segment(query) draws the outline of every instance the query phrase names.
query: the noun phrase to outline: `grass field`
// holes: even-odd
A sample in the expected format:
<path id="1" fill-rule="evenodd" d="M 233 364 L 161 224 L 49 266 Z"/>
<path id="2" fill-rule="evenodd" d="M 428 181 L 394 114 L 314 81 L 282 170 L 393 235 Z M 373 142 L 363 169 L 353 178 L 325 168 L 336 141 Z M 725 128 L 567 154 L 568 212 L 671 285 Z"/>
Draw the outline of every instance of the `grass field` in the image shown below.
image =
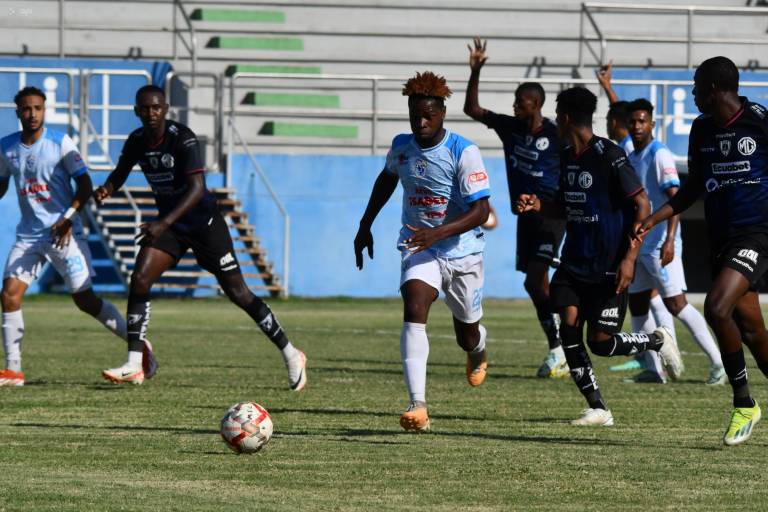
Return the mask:
<path id="1" fill-rule="evenodd" d="M 100 369 L 122 363 L 126 347 L 62 297 L 30 297 L 24 308 L 26 327 L 24 352 L 25 388 L 0 388 L 0 511 L 206 510 L 663 510 L 767 509 L 768 425 L 760 425 L 747 445 L 725 450 L 720 442 L 730 407 L 730 389 L 703 386 L 709 364 L 679 325 L 678 333 L 688 368 L 683 381 L 665 386 L 627 384 L 606 368 L 618 360 L 595 360 L 599 383 L 618 423 L 612 428 L 579 428 L 568 425 L 585 404 L 570 380 L 540 380 L 533 377 L 546 348 L 532 308 L 526 302 L 488 301 L 485 306 L 491 368 L 485 385 L 470 390 L 463 375 L 464 356 L 453 340 L 449 313 L 443 304 L 435 305 L 430 322 L 431 346 L 428 391 L 434 433 L 418 435 L 401 432 L 397 418 L 408 403 L 399 362 L 400 301 L 390 300 L 295 300 L 271 303 L 293 342 L 308 352 L 309 382 L 305 392 L 290 393 L 280 355 L 242 313 L 224 300 L 188 301 L 154 300 L 150 332 L 161 367 L 156 378 L 139 387 L 116 386 L 100 381 Z M 256 400 L 271 412 L 277 432 L 264 452 L 250 456 L 234 456 L 218 437 L 218 421 L 229 406 L 241 400 Z M 758 400 L 768 400 L 768 387 L 749 357 L 753 392 Z"/>

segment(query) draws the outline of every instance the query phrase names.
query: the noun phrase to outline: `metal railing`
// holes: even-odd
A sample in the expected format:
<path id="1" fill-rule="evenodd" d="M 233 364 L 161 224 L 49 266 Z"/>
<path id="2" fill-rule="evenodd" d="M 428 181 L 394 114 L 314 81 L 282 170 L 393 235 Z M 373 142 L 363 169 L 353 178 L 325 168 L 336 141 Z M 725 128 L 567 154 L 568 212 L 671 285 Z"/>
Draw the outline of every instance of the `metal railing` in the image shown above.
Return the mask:
<path id="1" fill-rule="evenodd" d="M 581 4 L 578 65 L 583 66 L 583 50 L 587 49 L 592 55 L 598 65 L 604 64 L 609 41 L 620 42 L 670 43 L 686 44 L 686 67 L 693 68 L 693 47 L 697 44 L 715 44 L 768 45 L 768 38 L 710 37 L 698 37 L 694 35 L 694 16 L 721 15 L 758 15 L 768 19 L 768 13 L 765 8 L 753 7 L 676 6 L 653 4 L 637 5 L 631 4 L 587 2 Z M 663 35 L 611 35 L 602 30 L 595 17 L 599 13 L 624 14 L 677 14 L 686 16 L 685 36 Z M 595 53 L 589 43 L 595 41 L 600 43 L 600 54 Z M 596 35 L 588 35 L 585 22 L 587 21 Z"/>

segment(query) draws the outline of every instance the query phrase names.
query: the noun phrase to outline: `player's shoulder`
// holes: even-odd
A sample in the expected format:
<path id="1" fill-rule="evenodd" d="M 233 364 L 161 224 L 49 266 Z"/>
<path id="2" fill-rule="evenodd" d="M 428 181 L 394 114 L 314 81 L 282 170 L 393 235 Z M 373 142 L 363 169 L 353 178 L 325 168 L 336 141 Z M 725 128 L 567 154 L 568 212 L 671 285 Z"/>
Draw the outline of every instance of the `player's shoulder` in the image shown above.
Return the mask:
<path id="1" fill-rule="evenodd" d="M 182 140 L 187 140 L 192 138 L 196 140 L 196 135 L 189 127 L 185 125 L 169 119 L 166 123 L 166 130 L 169 134 Z"/>
<path id="2" fill-rule="evenodd" d="M 408 145 L 412 141 L 414 137 L 412 133 L 403 133 L 395 136 L 392 141 L 391 147 L 393 150 L 400 149 Z"/>
<path id="3" fill-rule="evenodd" d="M 650 143 L 649 150 L 650 154 L 657 158 L 662 157 L 673 156 L 671 150 L 663 143 L 655 139 Z"/>
<path id="4" fill-rule="evenodd" d="M 0 146 L 3 152 L 10 150 L 21 142 L 21 131 L 17 131 L 19 132 L 12 133 L 4 137 L 0 138 Z"/>
<path id="5" fill-rule="evenodd" d="M 627 153 L 619 146 L 609 139 L 597 136 L 595 136 L 590 143 L 598 158 L 610 166 L 616 168 L 629 164 L 629 159 Z"/>
<path id="6" fill-rule="evenodd" d="M 550 138 L 557 139 L 559 138 L 557 127 L 555 123 L 547 117 L 543 118 L 542 127 L 539 135 L 544 135 Z"/>
<path id="7" fill-rule="evenodd" d="M 46 127 L 44 131 L 43 138 L 48 141 L 52 142 L 52 143 L 57 145 L 61 145 L 65 143 L 65 139 L 71 140 L 65 133 L 58 130 Z"/>

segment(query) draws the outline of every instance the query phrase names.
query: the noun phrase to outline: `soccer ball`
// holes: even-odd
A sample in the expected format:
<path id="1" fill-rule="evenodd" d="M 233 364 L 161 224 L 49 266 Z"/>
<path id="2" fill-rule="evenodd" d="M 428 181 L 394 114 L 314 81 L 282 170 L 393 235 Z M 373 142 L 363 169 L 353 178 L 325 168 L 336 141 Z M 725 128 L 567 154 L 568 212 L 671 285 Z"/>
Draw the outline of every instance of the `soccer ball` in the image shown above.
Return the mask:
<path id="1" fill-rule="evenodd" d="M 229 448 L 238 453 L 255 453 L 262 449 L 269 441 L 273 432 L 273 423 L 268 411 L 255 402 L 240 402 L 229 409 L 221 420 L 220 431 L 222 438 Z"/>

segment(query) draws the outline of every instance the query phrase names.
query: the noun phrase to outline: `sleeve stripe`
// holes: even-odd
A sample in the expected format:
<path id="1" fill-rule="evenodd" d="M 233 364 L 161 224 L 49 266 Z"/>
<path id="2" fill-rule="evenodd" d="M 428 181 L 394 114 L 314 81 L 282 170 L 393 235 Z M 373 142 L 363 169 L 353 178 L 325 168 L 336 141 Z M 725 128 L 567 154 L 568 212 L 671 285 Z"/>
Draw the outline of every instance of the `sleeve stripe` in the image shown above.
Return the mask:
<path id="1" fill-rule="evenodd" d="M 192 169 L 185 172 L 186 175 L 196 174 L 205 172 L 205 169 L 203 168 L 195 168 L 197 169 Z"/>
<path id="2" fill-rule="evenodd" d="M 490 197 L 490 189 L 483 189 L 468 196 L 464 197 L 465 203 L 471 203 L 476 201 L 480 199 Z"/>
<path id="3" fill-rule="evenodd" d="M 75 173 L 71 175 L 71 178 L 75 178 L 87 173 L 87 169 L 86 167 L 82 167 L 75 172 Z"/>
<path id="4" fill-rule="evenodd" d="M 632 192 L 626 195 L 625 198 L 630 198 L 635 196 L 643 191 L 644 189 L 641 185 L 639 188 Z"/>
<path id="5" fill-rule="evenodd" d="M 670 180 L 670 181 L 660 184 L 660 189 L 663 191 L 673 187 L 680 187 L 680 181 L 678 180 Z"/>

